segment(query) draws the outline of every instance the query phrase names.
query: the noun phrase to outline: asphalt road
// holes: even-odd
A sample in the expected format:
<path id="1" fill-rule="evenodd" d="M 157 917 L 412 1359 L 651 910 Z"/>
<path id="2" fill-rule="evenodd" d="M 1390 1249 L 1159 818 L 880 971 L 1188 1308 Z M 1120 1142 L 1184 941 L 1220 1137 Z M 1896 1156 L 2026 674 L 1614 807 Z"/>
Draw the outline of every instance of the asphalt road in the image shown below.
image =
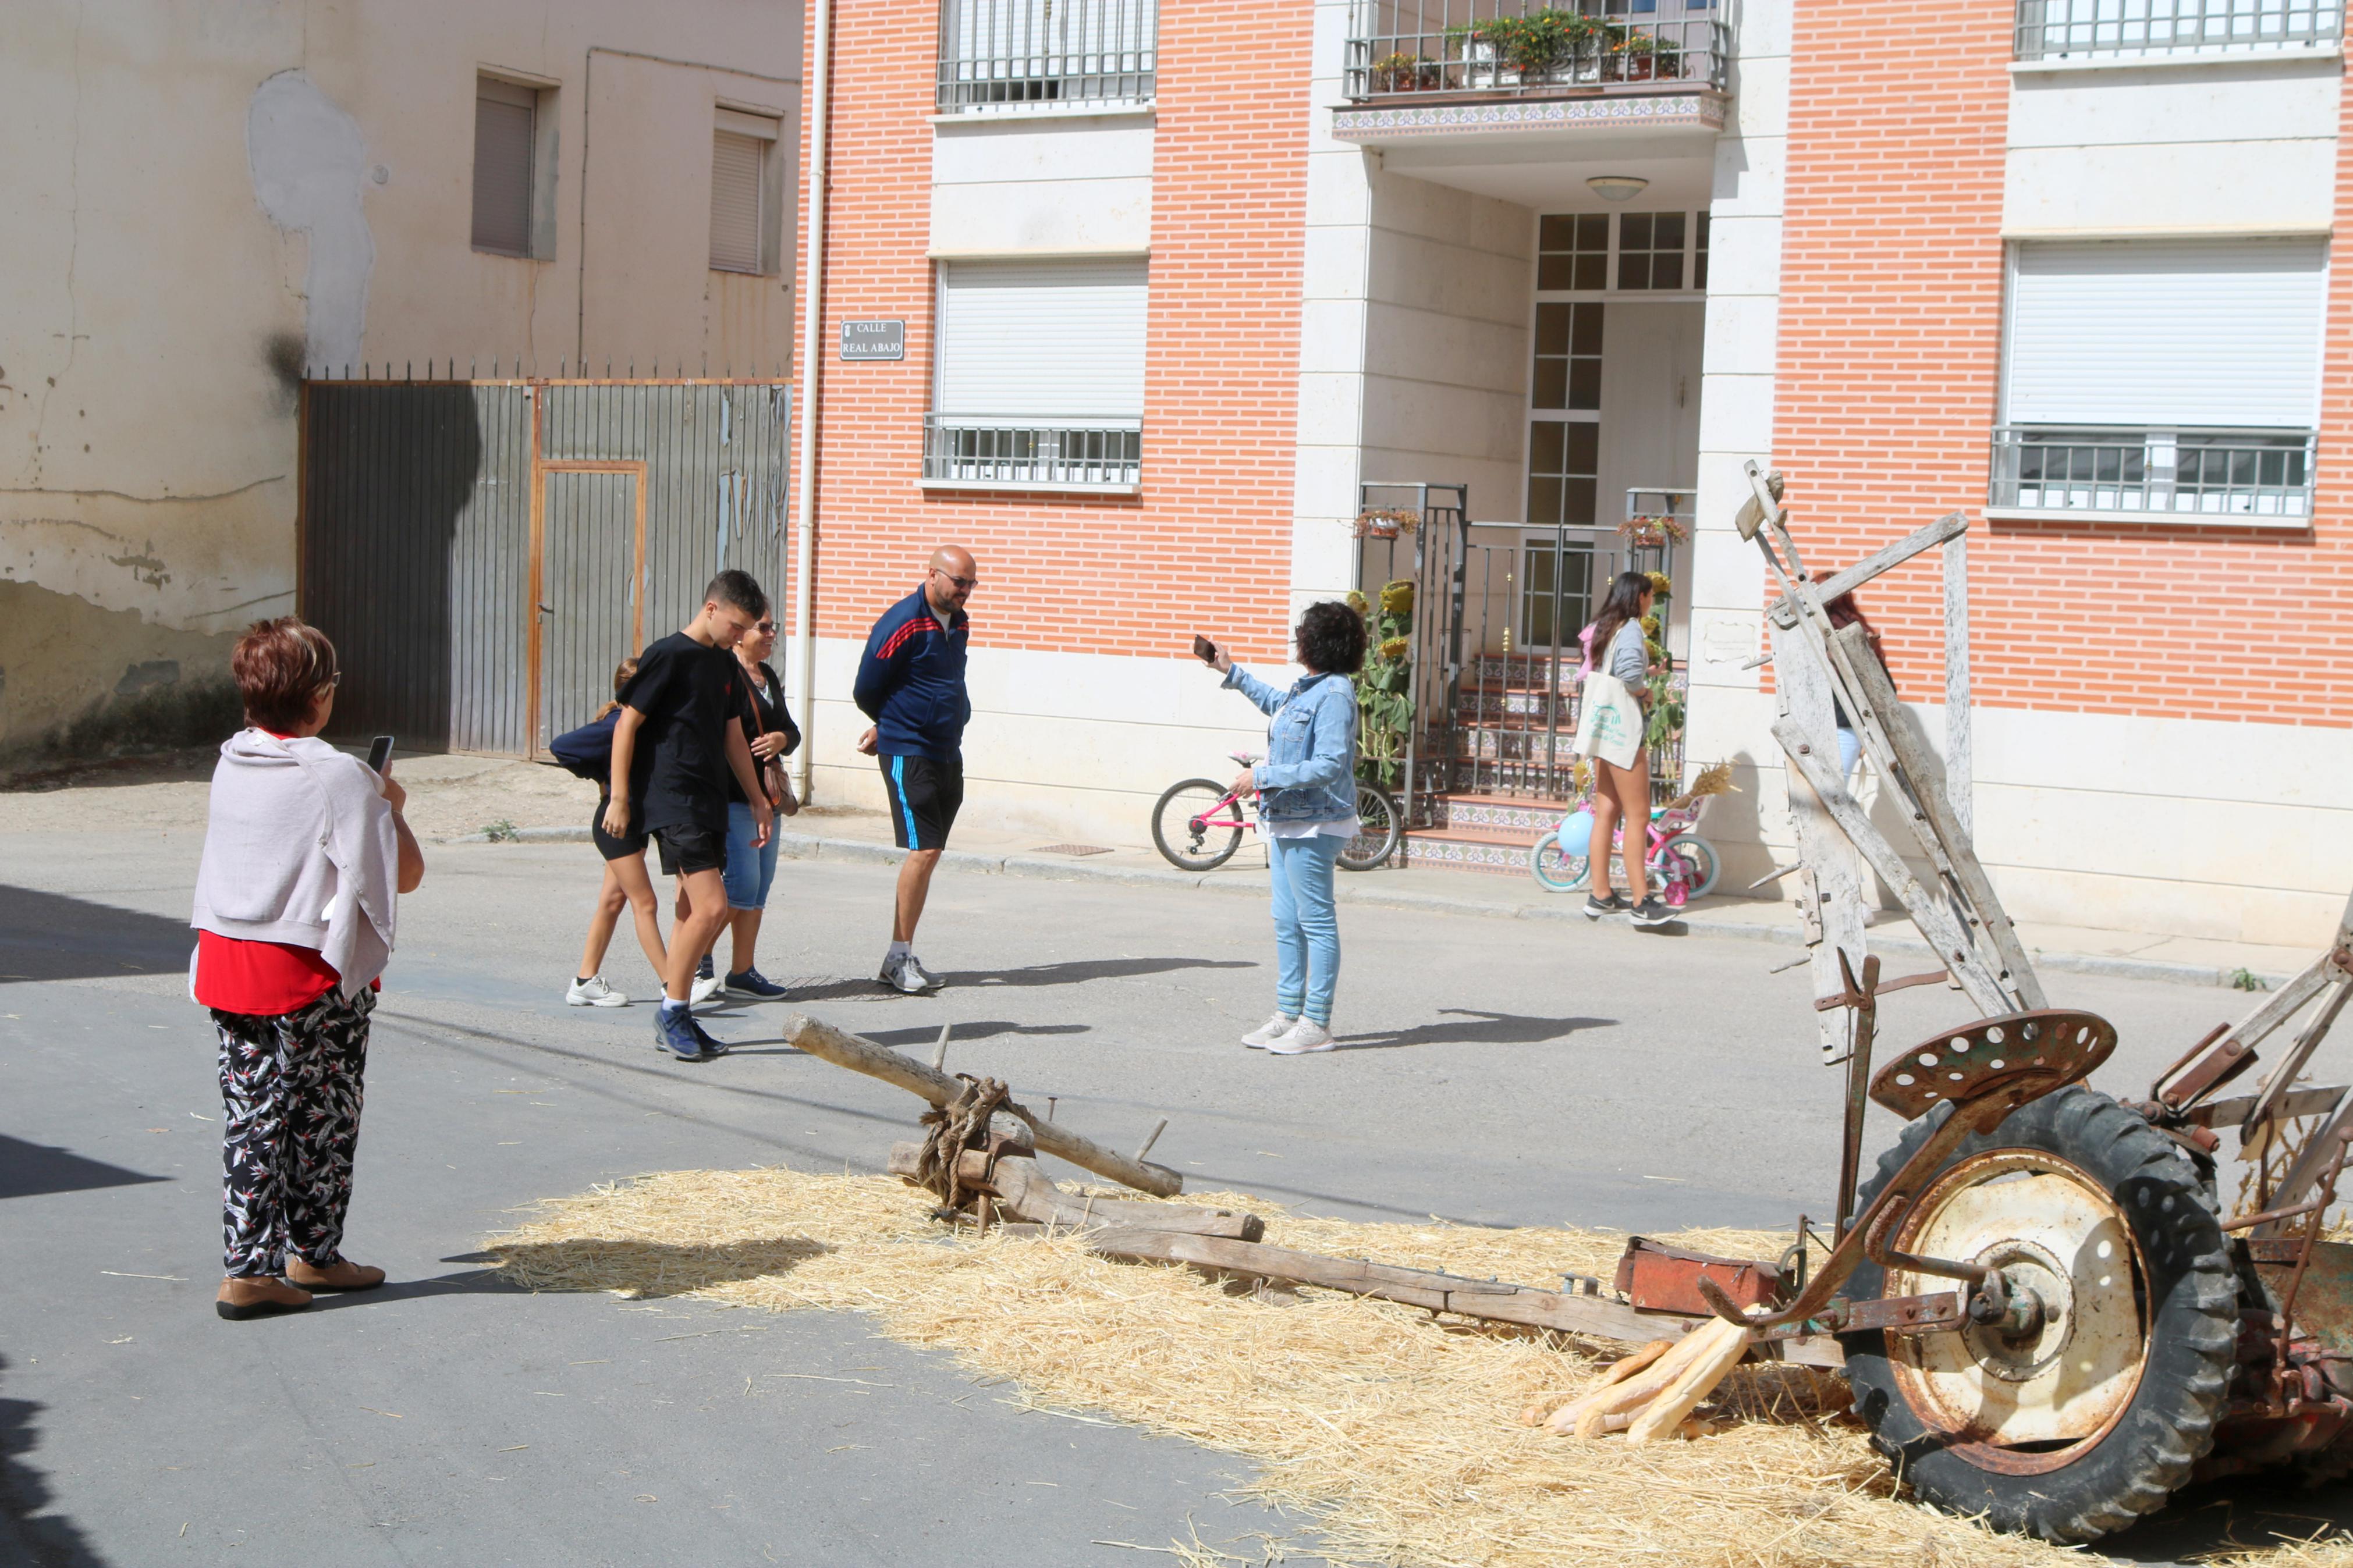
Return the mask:
<path id="1" fill-rule="evenodd" d="M 394 1285 L 270 1323 L 217 1321 L 217 1102 L 209 1026 L 184 991 L 196 834 L 0 836 L 0 1252 L 14 1262 L 0 1288 L 0 1563 L 643 1563 L 969 1561 L 974 1542 L 1015 1542 L 1032 1564 L 1134 1563 L 1119 1546 L 1273 1533 L 1312 1551 L 1305 1526 L 1226 1499 L 1244 1462 L 1175 1441 L 1014 1408 L 1010 1394 L 839 1314 L 756 1316 L 689 1302 L 512 1293 L 482 1274 L 475 1252 L 523 1203 L 652 1169 L 769 1163 L 874 1170 L 920 1108 L 900 1092 L 790 1052 L 776 1026 L 793 1006 L 903 1047 L 956 1026 L 951 1067 L 1008 1078 L 1027 1100 L 1117 1146 L 1171 1119 L 1155 1152 L 1201 1187 L 1237 1187 L 1320 1214 L 1657 1229 L 1696 1224 L 1781 1224 L 1831 1208 L 1841 1075 L 1818 1065 L 1803 974 L 1767 973 L 1788 952 L 1752 942 L 1369 908 L 1346 909 L 1338 1053 L 1282 1060 L 1233 1043 L 1269 1010 L 1273 974 L 1262 912 L 1244 900 L 1187 890 L 942 875 L 918 950 L 953 983 L 935 998 L 889 997 L 870 984 L 887 928 L 887 868 L 786 862 L 761 961 L 792 999 L 712 1015 L 733 1056 L 693 1067 L 655 1054 L 649 1010 L 563 1007 L 596 863 L 582 846 L 442 847 L 410 900 L 376 1024 L 349 1252 L 391 1269 Z M 2243 997 L 2171 984 L 2052 975 L 2053 999 L 2112 1017 L 2125 1041 L 2100 1083 L 2130 1093 Z M 2219 1540 L 2353 1521 L 2353 1497 L 2202 1490 L 2105 1550 L 2156 1563 Z M 1929 986 L 1887 1000 L 1882 1038 L 1901 1044 L 1967 1016 L 1958 995 Z M 652 989 L 625 932 L 607 972 L 625 990 Z"/>

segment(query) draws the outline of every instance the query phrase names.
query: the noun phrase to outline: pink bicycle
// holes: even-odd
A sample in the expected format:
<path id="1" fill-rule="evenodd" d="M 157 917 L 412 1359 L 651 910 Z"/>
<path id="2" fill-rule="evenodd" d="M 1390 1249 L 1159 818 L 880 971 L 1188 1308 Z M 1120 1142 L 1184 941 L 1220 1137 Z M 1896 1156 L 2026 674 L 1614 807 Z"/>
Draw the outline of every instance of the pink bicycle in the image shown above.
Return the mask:
<path id="1" fill-rule="evenodd" d="M 1647 826 L 1649 843 L 1645 869 L 1665 905 L 1677 908 L 1711 891 L 1719 876 L 1718 858 L 1711 844 L 1695 831 L 1708 798 L 1703 797 L 1682 806 L 1653 808 Z M 1592 819 L 1589 808 L 1580 808 L 1531 847 L 1531 874 L 1547 891 L 1568 892 L 1585 889 L 1588 879 Z M 1612 835 L 1612 851 L 1622 844 L 1623 823 Z"/>
<path id="2" fill-rule="evenodd" d="M 1249 824 L 1243 814 L 1240 794 L 1208 779 L 1195 778 L 1173 784 L 1160 796 L 1154 812 L 1152 833 L 1156 848 L 1173 865 L 1187 870 L 1208 870 L 1221 865 L 1234 854 Z M 1362 830 L 1341 850 L 1337 863 L 1343 870 L 1367 871 L 1383 865 L 1395 851 L 1402 833 L 1402 814 L 1395 798 L 1380 787 L 1360 782 L 1356 784 L 1356 808 Z M 1251 752 L 1229 753 L 1241 766 L 1253 766 L 1261 758 Z"/>

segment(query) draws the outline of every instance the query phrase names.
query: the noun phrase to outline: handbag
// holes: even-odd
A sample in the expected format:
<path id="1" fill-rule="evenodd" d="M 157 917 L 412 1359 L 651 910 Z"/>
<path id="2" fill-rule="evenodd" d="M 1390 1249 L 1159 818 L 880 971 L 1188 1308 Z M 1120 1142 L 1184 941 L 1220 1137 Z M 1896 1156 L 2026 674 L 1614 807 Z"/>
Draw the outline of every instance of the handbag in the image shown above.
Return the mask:
<path id="1" fill-rule="evenodd" d="M 758 774 L 763 792 L 774 811 L 786 816 L 797 815 L 801 808 L 801 804 L 792 789 L 779 758 L 770 758 L 759 763 Z M 764 734 L 770 732 L 765 726 L 758 700 L 747 681 L 745 688 L 746 709 L 752 731 Z"/>
<path id="2" fill-rule="evenodd" d="M 1623 681 L 1605 671 L 1597 670 L 1585 679 L 1578 725 L 1571 747 L 1579 757 L 1597 758 L 1620 769 L 1630 767 L 1644 743 L 1645 723 L 1641 706 Z"/>

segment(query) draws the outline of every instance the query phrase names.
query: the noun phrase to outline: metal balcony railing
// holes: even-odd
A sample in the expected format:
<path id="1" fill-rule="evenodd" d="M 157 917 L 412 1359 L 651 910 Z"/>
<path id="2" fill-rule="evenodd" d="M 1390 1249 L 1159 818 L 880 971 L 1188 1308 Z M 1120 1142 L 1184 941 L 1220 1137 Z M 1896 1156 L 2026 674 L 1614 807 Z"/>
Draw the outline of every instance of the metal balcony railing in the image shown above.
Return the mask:
<path id="1" fill-rule="evenodd" d="M 1017 421 L 936 414 L 926 416 L 923 479 L 927 481 L 1013 488 L 1132 489 L 1141 485 L 1141 422 L 1072 418 L 1043 421 Z"/>
<path id="2" fill-rule="evenodd" d="M 2316 445 L 2312 433 L 2211 430 L 2098 430 L 2004 427 L 1993 433 L 1990 506 L 2063 514 L 2084 511 L 2147 513 L 2191 521 L 2202 517 L 2298 521 L 2311 517 Z"/>
<path id="3" fill-rule="evenodd" d="M 1388 101 L 1426 93 L 1557 94 L 1580 89 L 1681 84 L 1729 90 L 1730 33 L 1719 5 L 1682 0 L 1655 0 L 1655 9 L 1634 12 L 1631 0 L 1575 0 L 1564 6 L 1526 0 L 1355 0 L 1346 58 L 1345 91 L 1356 101 Z"/>
<path id="4" fill-rule="evenodd" d="M 1141 105 L 1152 101 L 1155 89 L 1157 0 L 941 0 L 936 104 L 944 114 L 1044 104 Z"/>
<path id="5" fill-rule="evenodd" d="M 2022 61 L 2106 56 L 2128 57 L 2220 52 L 2266 47 L 2335 43 L 2343 34 L 2342 0 L 2016 0 L 2014 57 Z"/>

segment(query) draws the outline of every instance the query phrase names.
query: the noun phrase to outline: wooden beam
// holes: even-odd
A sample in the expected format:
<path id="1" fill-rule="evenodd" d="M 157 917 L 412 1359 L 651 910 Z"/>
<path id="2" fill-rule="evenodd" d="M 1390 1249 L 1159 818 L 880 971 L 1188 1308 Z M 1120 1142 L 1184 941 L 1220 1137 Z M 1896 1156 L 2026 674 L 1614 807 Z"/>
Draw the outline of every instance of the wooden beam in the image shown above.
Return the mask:
<path id="1" fill-rule="evenodd" d="M 1973 731 L 1970 688 L 1968 603 L 1968 540 L 1965 532 L 1953 536 L 1942 546 L 1945 624 L 1945 718 L 1947 795 L 1963 832 L 1973 840 Z"/>
<path id="2" fill-rule="evenodd" d="M 1967 931 L 1941 898 L 1931 898 L 1902 858 L 1871 823 L 1867 815 L 1846 791 L 1833 763 L 1816 751 L 1804 732 L 1784 719 L 1772 728 L 1793 765 L 1811 787 L 1839 827 L 1901 900 L 1960 987 L 1987 1016 L 2018 1011 L 2013 1000 L 1977 951 Z"/>
<path id="3" fill-rule="evenodd" d="M 802 1052 L 895 1085 L 936 1107 L 944 1107 L 963 1092 L 964 1083 L 878 1044 L 797 1013 L 785 1020 L 785 1037 Z M 1165 1166 L 1132 1160 L 1008 1100 L 1000 1109 L 1029 1125 L 1038 1148 L 1089 1171 L 1155 1196 L 1175 1196 L 1184 1189 L 1181 1174 Z"/>
<path id="4" fill-rule="evenodd" d="M 1962 536 L 1968 526 L 1967 518 L 1958 511 L 1946 515 L 1928 526 L 1881 549 L 1862 561 L 1836 573 L 1815 586 L 1824 602 L 1850 592 L 1918 554 Z M 1775 626 L 1794 626 L 1799 619 L 1798 603 L 1786 595 L 1769 605 L 1767 614 Z"/>
<path id="5" fill-rule="evenodd" d="M 1845 988 L 1841 954 L 1853 973 L 1862 973 L 1867 957 L 1866 922 L 1871 904 L 1862 858 L 1838 829 L 1801 775 L 1788 773 L 1787 795 L 1804 876 L 1798 894 L 1809 952 L 1810 974 L 1817 998 L 1841 994 Z M 1768 627 L 1776 656 L 1776 696 L 1786 722 L 1806 736 L 1810 745 L 1834 758 L 1838 753 L 1830 677 L 1822 661 L 1793 645 L 1809 637 L 1805 629 Z M 1840 1060 L 1853 1047 L 1854 1016 L 1848 1011 L 1818 1014 L 1819 1043 L 1823 1061 Z"/>

